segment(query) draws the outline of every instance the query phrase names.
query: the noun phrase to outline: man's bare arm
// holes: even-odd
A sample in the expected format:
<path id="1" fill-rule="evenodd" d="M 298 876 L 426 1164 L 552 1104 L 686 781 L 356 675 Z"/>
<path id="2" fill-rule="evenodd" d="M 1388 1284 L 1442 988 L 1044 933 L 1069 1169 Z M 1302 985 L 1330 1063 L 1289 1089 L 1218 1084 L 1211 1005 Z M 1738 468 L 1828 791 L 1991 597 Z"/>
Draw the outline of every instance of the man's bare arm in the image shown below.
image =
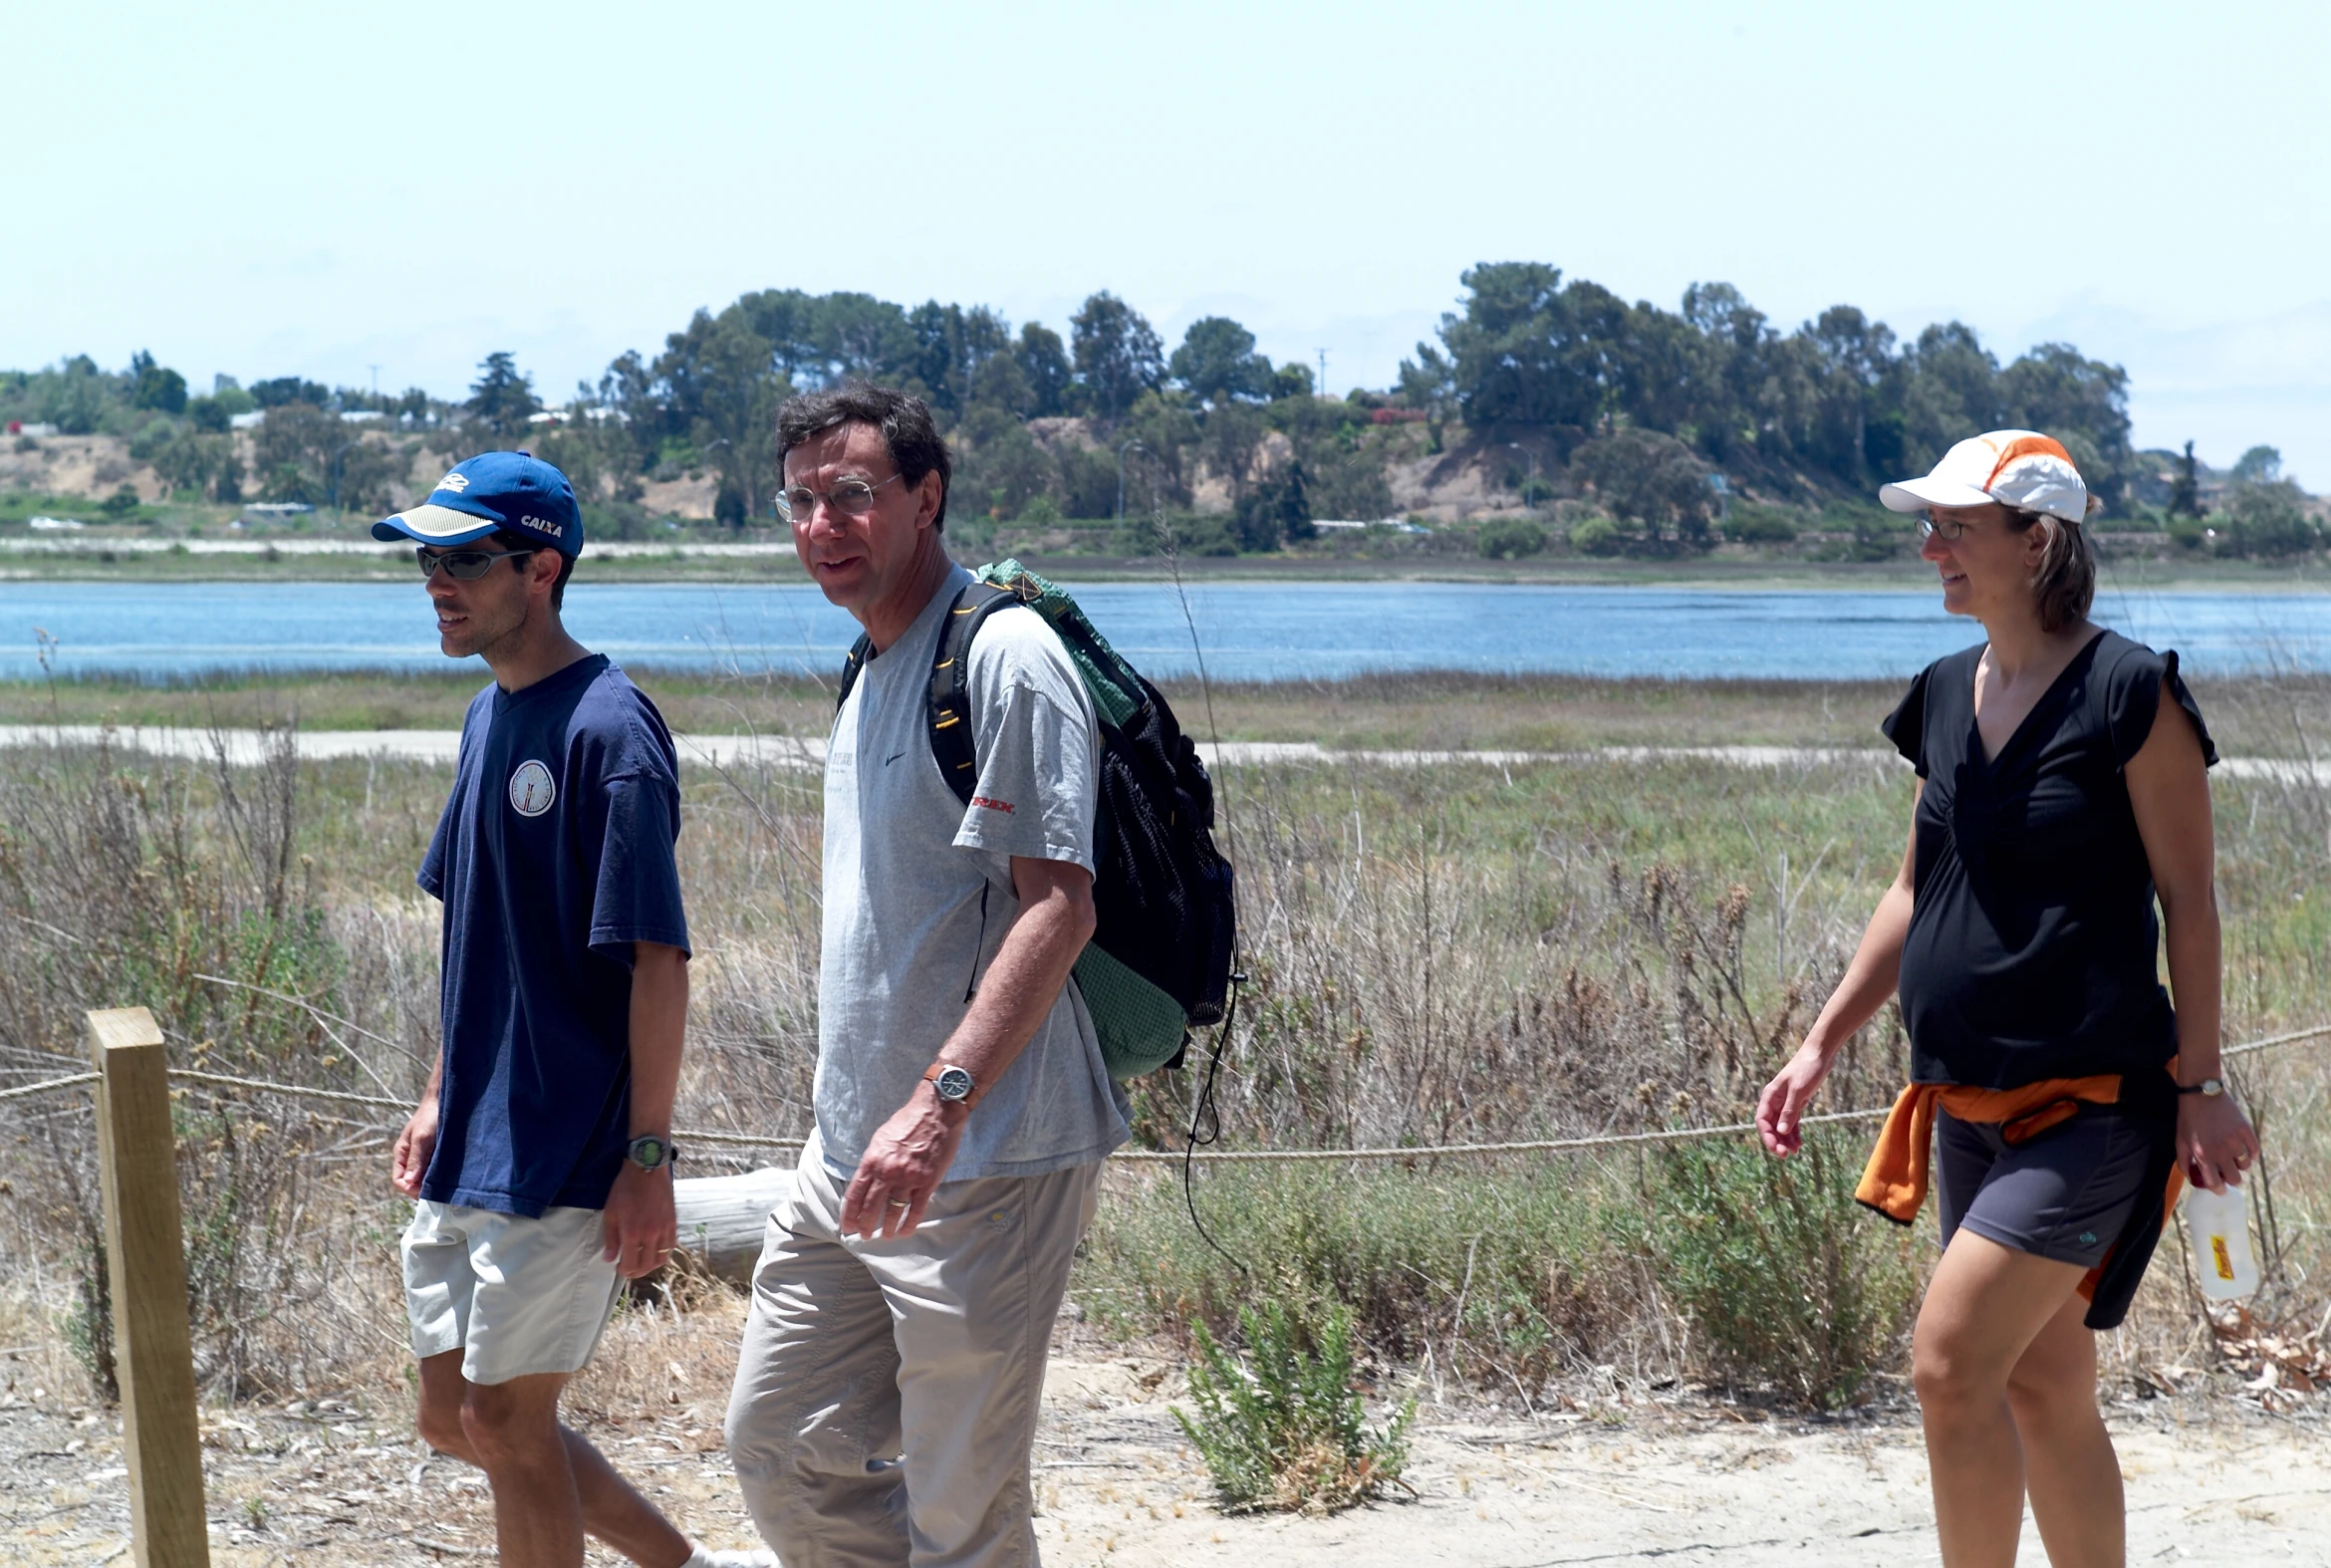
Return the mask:
<path id="1" fill-rule="evenodd" d="M 393 1145 L 391 1180 L 393 1189 L 407 1198 L 418 1198 L 422 1180 L 437 1141 L 439 1122 L 439 1105 L 443 1060 L 440 1050 L 420 1101 Z"/>
<path id="2" fill-rule="evenodd" d="M 1096 926 L 1091 874 L 1072 863 L 1014 857 L 1010 867 L 1019 910 L 965 1014 L 937 1058 L 969 1072 L 978 1088 L 971 1106 L 940 1101 L 929 1081 L 919 1082 L 906 1104 L 877 1131 L 846 1192 L 841 1219 L 844 1233 L 903 1235 L 912 1233 L 950 1164 L 977 1098 L 1010 1067 L 1044 1021 Z"/>
<path id="3" fill-rule="evenodd" d="M 683 1042 L 688 993 L 687 952 L 664 943 L 635 943 L 630 1008 L 631 1097 L 629 1137 L 651 1137 L 668 1142 Z M 604 1253 L 626 1277 L 641 1278 L 663 1264 L 677 1237 L 670 1164 L 654 1172 L 644 1171 L 628 1159 L 621 1165 L 603 1219 Z"/>

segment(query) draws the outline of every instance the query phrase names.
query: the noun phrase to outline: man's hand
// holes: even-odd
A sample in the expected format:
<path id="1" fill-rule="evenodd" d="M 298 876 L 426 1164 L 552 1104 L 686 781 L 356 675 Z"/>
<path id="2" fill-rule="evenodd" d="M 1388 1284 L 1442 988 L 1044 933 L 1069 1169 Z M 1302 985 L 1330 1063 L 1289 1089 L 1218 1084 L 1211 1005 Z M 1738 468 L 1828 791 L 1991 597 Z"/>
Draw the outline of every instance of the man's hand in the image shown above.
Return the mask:
<path id="1" fill-rule="evenodd" d="M 999 1082 L 1050 1011 L 1095 926 L 1091 874 L 1077 864 L 1016 857 L 1009 862 L 1018 907 L 965 1016 L 946 1041 L 939 1058 L 970 1073 L 981 1087 Z M 933 1084 L 924 1079 L 872 1140 L 846 1191 L 841 1218 L 841 1232 L 872 1238 L 898 1238 L 913 1233 L 952 1163 L 971 1107 L 938 1100 Z"/>
<path id="2" fill-rule="evenodd" d="M 419 1198 L 422 1180 L 437 1141 L 439 1108 L 437 1098 L 432 1094 L 420 1103 L 395 1141 L 393 1148 L 391 1180 L 394 1190 L 408 1198 Z"/>
<path id="3" fill-rule="evenodd" d="M 643 1278 L 663 1265 L 676 1242 L 676 1220 L 670 1163 L 649 1173 L 627 1158 L 622 1164 L 603 1213 L 603 1259 L 616 1262 L 619 1274 L 630 1279 Z"/>
<path id="4" fill-rule="evenodd" d="M 930 1083 L 921 1082 L 906 1105 L 875 1134 L 844 1196 L 840 1231 L 870 1238 L 896 1238 L 911 1234 L 920 1222 L 931 1197 L 952 1163 L 969 1110 L 939 1101 Z"/>

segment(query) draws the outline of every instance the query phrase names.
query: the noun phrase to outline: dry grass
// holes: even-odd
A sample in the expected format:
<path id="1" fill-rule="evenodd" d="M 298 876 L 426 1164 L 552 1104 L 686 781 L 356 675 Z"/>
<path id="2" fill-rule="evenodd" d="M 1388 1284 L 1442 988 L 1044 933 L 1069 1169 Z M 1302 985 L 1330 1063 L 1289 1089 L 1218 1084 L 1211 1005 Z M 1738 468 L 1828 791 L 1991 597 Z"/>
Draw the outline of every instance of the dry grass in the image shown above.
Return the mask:
<path id="1" fill-rule="evenodd" d="M 1875 722 L 1901 697 L 1901 681 L 1678 680 L 1551 675 L 1501 675 L 1427 670 L 1310 681 L 1216 683 L 1211 692 L 1211 727 L 1227 740 L 1303 740 L 1338 748 L 1564 750 L 1606 745 L 1771 744 L 1856 748 L 1883 747 Z M 0 682 L 0 723 L 111 723 L 121 726 L 255 726 L 292 720 L 314 729 L 454 729 L 482 681 L 472 671 L 432 670 L 211 676 L 189 682 L 140 682 L 114 677 Z M 687 732 L 823 734 L 832 716 L 831 682 L 791 676 L 734 676 L 646 668 L 634 671 L 677 729 Z M 2304 756 L 2303 733 L 2331 734 L 2331 675 L 2293 673 L 2270 679 L 2202 683 L 2199 692 L 2229 754 Z M 1208 706 L 1194 679 L 1160 682 L 1192 734 L 1209 733 Z"/>
<path id="2" fill-rule="evenodd" d="M 1900 851 L 1909 783 L 1892 764 L 1836 763 L 1765 769 L 1582 761 L 1519 766 L 1240 768 L 1221 781 L 1252 974 L 1218 1089 L 1225 1137 L 1239 1147 L 1465 1141 L 1596 1133 L 1733 1120 L 1824 996 Z M 1529 1402 L 1561 1379 L 1765 1381 L 1786 1398 L 1834 1399 L 1893 1368 L 1920 1257 L 1897 1232 L 1831 1208 L 1864 1130 L 1838 1133 L 1829 1176 L 1791 1196 L 1760 1159 L 1727 1145 L 1710 1168 L 1654 1155 L 1349 1172 L 1200 1173 L 1198 1210 L 1254 1273 L 1228 1266 L 1190 1230 L 1174 1180 L 1121 1172 L 1077 1281 L 1078 1298 L 1124 1332 L 1227 1326 L 1257 1290 L 1349 1304 L 1370 1353 Z M 446 777 L 423 764 L 348 761 L 241 772 L 97 753 L 19 751 L 0 756 L 0 1032 L 16 1082 L 79 1066 L 81 1007 L 135 1001 L 156 1008 L 180 1062 L 206 1060 L 271 1077 L 411 1095 L 436 1044 L 434 911 L 410 886 Z M 403 1359 L 380 1122 L 188 1095 L 181 1146 L 206 1381 L 221 1394 L 399 1376 Z M 699 960 L 681 1121 L 789 1136 L 808 1128 L 818 933 L 818 782 L 795 772 L 688 773 L 681 855 Z M 2232 779 L 2217 790 L 2231 1037 L 2318 1021 L 2331 984 L 2331 827 L 2319 789 Z M 1216 692 L 1226 729 L 1319 733 L 1437 744 L 1491 738 L 1496 714 L 1540 710 L 1604 737 L 1699 739 L 1766 700 L 1753 688 L 1412 679 Z M 10 1261 L 0 1289 L 104 1362 L 88 1331 L 93 1254 L 85 1102 L 0 1107 L 0 1177 L 40 1199 L 0 1206 Z M 2324 1227 L 2331 1222 L 2331 1052 L 2301 1048 L 2239 1066 L 2273 1158 L 2265 1321 L 2310 1330 L 2323 1311 Z M 1795 1350 L 1754 1352 L 1683 1283 L 1740 1259 L 1679 1252 L 1680 1216 L 1793 1203 L 1812 1217 L 1762 1246 L 1837 1235 L 1830 1292 L 1784 1336 Z M 2171 1241 L 2128 1329 L 2108 1346 L 2117 1375 L 2205 1360 L 2208 1335 L 2186 1295 Z M 2220 729 L 2300 750 L 2316 728 L 2311 685 L 2266 682 L 2204 696 Z M 1881 1104 L 1900 1080 L 1903 1041 L 1891 1011 L 1856 1042 L 1830 1103 Z M 616 1408 L 656 1383 L 655 1320 L 628 1320 L 586 1394 Z M 1883 705 L 1869 691 L 1768 710 L 1763 738 L 1819 743 Z M 1137 1126 L 1152 1145 L 1177 1144 L 1195 1075 L 1143 1085 Z"/>

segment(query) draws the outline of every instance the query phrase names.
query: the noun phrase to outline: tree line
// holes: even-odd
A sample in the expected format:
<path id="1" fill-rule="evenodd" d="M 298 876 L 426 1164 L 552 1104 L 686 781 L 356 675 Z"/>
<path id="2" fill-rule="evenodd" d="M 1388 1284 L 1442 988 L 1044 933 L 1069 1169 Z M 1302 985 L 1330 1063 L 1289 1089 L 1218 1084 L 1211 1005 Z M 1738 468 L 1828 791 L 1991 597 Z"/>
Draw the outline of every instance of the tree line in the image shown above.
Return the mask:
<path id="1" fill-rule="evenodd" d="M 857 292 L 755 291 L 693 316 L 651 355 L 628 350 L 553 410 L 509 353 L 488 355 L 465 400 L 372 393 L 286 377 L 191 395 L 182 378 L 139 354 L 126 372 L 105 373 L 84 355 L 35 373 L 0 373 L 0 411 L 78 429 L 127 434 L 170 484 L 230 500 L 248 485 L 271 499 L 384 501 L 396 466 L 339 416 L 366 408 L 449 454 L 526 435 L 598 505 L 635 509 L 654 480 L 709 472 L 717 520 L 736 529 L 771 523 L 775 490 L 774 409 L 791 392 L 863 378 L 906 387 L 930 402 L 958 455 L 952 517 L 1094 518 L 1174 511 L 1207 548 L 1268 549 L 1307 535 L 1314 518 L 1388 515 L 1396 463 L 1473 460 L 1511 446 L 1503 488 L 1525 505 L 1575 495 L 1593 512 L 1592 547 L 1678 551 L 1711 547 L 1733 496 L 1810 508 L 1928 466 L 1953 441 L 1985 428 L 2026 425 L 2060 437 L 2111 511 L 2139 512 L 2164 456 L 2132 449 L 2124 369 L 2046 343 L 2004 363 L 1963 323 L 1932 325 L 1908 341 L 1848 304 L 1784 331 L 1726 283 L 1693 284 L 1673 311 L 1537 262 L 1482 263 L 1461 275 L 1462 297 L 1385 390 L 1326 396 L 1303 364 L 1270 362 L 1245 326 L 1221 315 L 1193 322 L 1171 350 L 1139 309 L 1105 289 L 1088 296 L 1060 331 L 979 305 L 895 303 Z M 2319 542 L 2312 506 L 2259 448 L 2216 496 L 2229 527 L 2195 531 L 2196 547 L 2275 554 Z M 225 432 L 233 414 L 262 409 L 247 477 Z M 2167 519 L 2202 517 L 2196 495 L 2168 498 Z"/>

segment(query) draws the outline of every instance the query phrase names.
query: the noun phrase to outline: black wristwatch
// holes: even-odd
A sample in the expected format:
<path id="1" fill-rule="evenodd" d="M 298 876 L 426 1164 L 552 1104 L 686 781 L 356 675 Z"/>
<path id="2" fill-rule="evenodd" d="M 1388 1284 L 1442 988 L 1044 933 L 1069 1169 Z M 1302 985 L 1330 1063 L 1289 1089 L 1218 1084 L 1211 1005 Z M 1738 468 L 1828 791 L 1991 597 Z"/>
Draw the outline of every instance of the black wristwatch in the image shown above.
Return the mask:
<path id="1" fill-rule="evenodd" d="M 2224 1094 L 2225 1090 L 2223 1083 L 2218 1078 L 2208 1077 L 2194 1085 L 2177 1085 L 2177 1092 L 2181 1095 L 2193 1095 L 2198 1094 L 2205 1098 L 2215 1098 Z"/>
<path id="2" fill-rule="evenodd" d="M 932 1084 L 936 1095 L 940 1100 L 954 1104 L 967 1105 L 975 1091 L 975 1081 L 968 1071 L 958 1066 L 934 1061 L 922 1077 Z"/>
<path id="3" fill-rule="evenodd" d="M 643 1171 L 653 1172 L 664 1168 L 677 1158 L 678 1152 L 668 1139 L 648 1135 L 632 1140 L 627 1146 L 626 1157 Z"/>

